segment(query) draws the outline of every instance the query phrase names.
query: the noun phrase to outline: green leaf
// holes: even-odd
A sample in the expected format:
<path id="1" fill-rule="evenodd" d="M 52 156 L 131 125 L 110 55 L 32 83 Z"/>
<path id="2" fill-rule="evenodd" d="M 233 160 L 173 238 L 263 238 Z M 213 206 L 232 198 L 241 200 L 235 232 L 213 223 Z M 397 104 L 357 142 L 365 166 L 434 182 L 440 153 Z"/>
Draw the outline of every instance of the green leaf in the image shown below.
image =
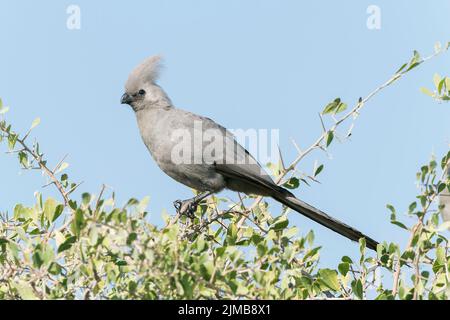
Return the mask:
<path id="1" fill-rule="evenodd" d="M 439 74 L 435 73 L 433 77 L 433 82 L 436 88 L 438 88 L 440 84 L 442 78 L 441 77 Z M 438 89 L 438 92 L 440 92 L 440 89 Z"/>
<path id="2" fill-rule="evenodd" d="M 309 231 L 305 237 L 305 238 L 310 246 L 312 246 L 314 241 L 315 236 L 313 231 L 311 231 L 313 230 Z"/>
<path id="3" fill-rule="evenodd" d="M 56 172 L 55 172 L 56 174 L 61 172 L 63 171 L 69 167 L 69 164 L 67 162 L 63 162 L 58 168 Z"/>
<path id="4" fill-rule="evenodd" d="M 50 274 L 57 276 L 57 275 L 61 274 L 62 270 L 61 266 L 58 263 L 54 262 L 49 266 L 48 270 Z"/>
<path id="5" fill-rule="evenodd" d="M 29 283 L 19 280 L 14 286 L 16 290 L 17 290 L 20 297 L 24 300 L 39 300 L 37 296 L 35 294 L 33 290 L 33 289 Z"/>
<path id="6" fill-rule="evenodd" d="M 62 174 L 61 177 L 61 183 L 65 189 L 66 187 L 67 189 L 68 183 L 68 175 L 66 174 Z"/>
<path id="7" fill-rule="evenodd" d="M 227 231 L 227 241 L 229 245 L 233 245 L 236 243 L 237 237 L 237 228 L 235 224 L 230 224 Z"/>
<path id="8" fill-rule="evenodd" d="M 450 91 L 450 79 L 449 77 L 445 77 L 445 84 L 447 91 Z"/>
<path id="9" fill-rule="evenodd" d="M 410 62 L 407 70 L 405 71 L 409 71 L 413 69 L 419 65 L 422 62 L 421 57 L 418 51 L 415 50 L 414 53 L 413 57 Z"/>
<path id="10" fill-rule="evenodd" d="M 15 259 L 17 261 L 19 261 L 19 253 L 20 249 L 18 245 L 14 242 L 13 241 L 9 241 L 7 244 L 8 249 L 11 254 Z"/>
<path id="11" fill-rule="evenodd" d="M 441 94 L 442 90 L 444 87 L 445 83 L 445 79 L 442 79 L 439 83 L 437 89 L 439 94 Z"/>
<path id="12" fill-rule="evenodd" d="M 297 189 L 299 187 L 300 183 L 299 179 L 295 177 L 291 177 L 288 181 L 283 184 L 283 186 L 289 189 Z"/>
<path id="13" fill-rule="evenodd" d="M 408 208 L 408 212 L 411 213 L 417 208 L 417 202 L 412 202 Z"/>
<path id="14" fill-rule="evenodd" d="M 431 97 L 434 97 L 434 93 L 429 90 L 429 89 L 425 87 L 421 87 L 420 90 L 423 93 Z"/>
<path id="15" fill-rule="evenodd" d="M 40 118 L 36 118 L 36 119 L 32 121 L 34 122 L 32 122 L 30 130 L 34 129 L 34 128 L 40 124 L 41 120 Z"/>
<path id="16" fill-rule="evenodd" d="M 338 269 L 340 273 L 344 276 L 346 276 L 350 268 L 350 264 L 345 262 L 338 264 Z"/>
<path id="17" fill-rule="evenodd" d="M 361 280 L 358 279 L 352 283 L 352 288 L 353 292 L 357 298 L 362 299 L 363 299 L 363 286 Z"/>
<path id="18" fill-rule="evenodd" d="M 56 200 L 52 198 L 49 198 L 45 201 L 43 211 L 45 218 L 46 216 L 47 221 L 52 222 L 54 221 L 55 211 L 56 213 L 56 208 L 58 204 Z"/>
<path id="19" fill-rule="evenodd" d="M 344 103 L 341 102 L 337 107 L 335 111 L 335 114 L 337 114 L 346 110 L 348 106 L 346 105 L 348 104 Z"/>
<path id="20" fill-rule="evenodd" d="M 148 204 L 150 200 L 150 198 L 151 197 L 147 196 L 140 201 L 136 208 L 137 212 L 142 213 L 147 209 Z"/>
<path id="21" fill-rule="evenodd" d="M 256 245 L 257 245 L 262 241 L 265 239 L 261 236 L 257 234 L 253 234 L 251 238 L 252 243 Z"/>
<path id="22" fill-rule="evenodd" d="M 207 280 L 208 280 L 212 277 L 214 270 L 214 265 L 213 261 L 209 260 L 210 261 L 206 261 L 202 266 L 203 272 L 202 272 L 206 279 Z"/>
<path id="23" fill-rule="evenodd" d="M 38 250 L 36 250 L 33 254 L 32 256 L 33 266 L 38 269 L 42 266 L 43 262 L 43 258 L 41 256 L 41 252 Z"/>
<path id="24" fill-rule="evenodd" d="M 405 71 L 409 71 L 417 67 L 420 63 L 421 62 L 413 62 L 415 63 L 411 63 L 411 64 L 407 70 Z"/>
<path id="25" fill-rule="evenodd" d="M 328 131 L 327 135 L 326 136 L 326 146 L 328 147 L 330 145 L 334 138 L 334 134 L 333 131 Z"/>
<path id="26" fill-rule="evenodd" d="M 73 210 L 77 210 L 78 206 L 77 207 L 77 202 L 73 200 L 69 200 L 69 207 Z"/>
<path id="27" fill-rule="evenodd" d="M 436 250 L 436 260 L 439 264 L 444 265 L 446 264 L 446 260 L 445 249 L 443 247 L 439 246 Z"/>
<path id="28" fill-rule="evenodd" d="M 366 244 L 366 240 L 365 238 L 361 238 L 360 240 L 359 238 L 359 244 L 360 254 L 363 255 L 365 254 Z"/>
<path id="29" fill-rule="evenodd" d="M 76 242 L 77 238 L 76 236 L 70 236 L 72 237 L 68 237 L 58 248 L 58 253 L 60 253 L 67 250 L 71 248 L 74 243 Z"/>
<path id="30" fill-rule="evenodd" d="M 284 231 L 283 236 L 288 237 L 286 238 L 291 238 L 295 236 L 298 232 L 298 228 L 297 227 L 293 227 L 291 228 L 290 228 Z"/>
<path id="31" fill-rule="evenodd" d="M 264 257 L 267 251 L 267 246 L 263 243 L 259 243 L 256 247 L 258 256 L 260 257 Z"/>
<path id="32" fill-rule="evenodd" d="M 387 209 L 389 209 L 391 212 L 391 220 L 392 218 L 392 214 L 395 218 L 396 212 L 396 211 L 394 207 L 390 204 L 388 204 L 386 205 Z"/>
<path id="33" fill-rule="evenodd" d="M 326 106 L 322 112 L 322 114 L 327 114 L 335 112 L 337 108 L 341 102 L 341 100 L 340 98 L 336 98 L 334 101 L 326 105 Z"/>
<path id="34" fill-rule="evenodd" d="M 403 64 L 396 72 L 396 74 L 400 73 L 404 68 L 405 70 L 405 67 L 409 64 L 407 63 Z"/>
<path id="35" fill-rule="evenodd" d="M 25 168 L 28 168 L 29 165 L 28 160 L 28 156 L 24 151 L 20 151 L 18 155 L 20 164 Z"/>
<path id="36" fill-rule="evenodd" d="M 17 141 L 18 136 L 15 134 L 11 133 L 8 137 L 8 147 L 10 151 L 13 150 Z"/>
<path id="37" fill-rule="evenodd" d="M 327 269 L 320 269 L 319 272 L 320 280 L 329 288 L 335 291 L 339 291 L 340 288 L 339 283 L 337 276 L 337 272 L 335 270 Z"/>
<path id="38" fill-rule="evenodd" d="M 318 166 L 314 173 L 314 177 L 315 177 L 321 173 L 324 167 L 323 163 L 321 166 L 320 164 L 319 168 Z"/>
<path id="39" fill-rule="evenodd" d="M 84 206 L 88 206 L 90 204 L 92 196 L 88 193 L 83 193 L 82 196 L 82 203 Z"/>
<path id="40" fill-rule="evenodd" d="M 344 262 L 350 264 L 354 263 L 353 262 L 351 258 L 347 256 L 344 256 L 340 259 Z"/>
<path id="41" fill-rule="evenodd" d="M 0 114 L 4 114 L 8 112 L 9 111 L 9 107 L 3 106 L 3 104 L 0 98 Z"/>
<path id="42" fill-rule="evenodd" d="M 391 224 L 397 225 L 399 227 L 403 229 L 408 230 L 408 227 L 401 222 L 396 220 L 391 220 Z"/>
<path id="43" fill-rule="evenodd" d="M 275 231 L 279 231 L 284 229 L 289 225 L 289 221 L 285 216 L 281 216 L 277 218 L 271 226 L 270 229 L 274 230 Z"/>
<path id="44" fill-rule="evenodd" d="M 137 235 L 134 231 L 132 234 L 131 232 L 128 236 L 126 241 L 127 245 L 131 245 L 133 241 L 135 241 L 137 239 Z"/>
<path id="45" fill-rule="evenodd" d="M 60 204 L 56 206 L 53 217 L 51 221 L 52 222 L 56 221 L 59 216 L 63 213 L 64 209 L 64 205 Z"/>
<path id="46" fill-rule="evenodd" d="M 321 248 L 322 247 L 318 247 L 314 248 L 309 251 L 304 255 L 303 260 L 305 260 L 310 259 L 314 261 L 318 259 L 318 254 Z"/>

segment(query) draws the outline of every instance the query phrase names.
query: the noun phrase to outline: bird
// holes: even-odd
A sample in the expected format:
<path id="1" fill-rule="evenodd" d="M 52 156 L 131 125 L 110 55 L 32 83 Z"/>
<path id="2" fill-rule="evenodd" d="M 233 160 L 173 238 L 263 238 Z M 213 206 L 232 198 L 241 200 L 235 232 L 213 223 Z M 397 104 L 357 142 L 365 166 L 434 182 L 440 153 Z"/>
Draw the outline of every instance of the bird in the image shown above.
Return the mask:
<path id="1" fill-rule="evenodd" d="M 129 105 L 135 114 L 141 137 L 145 145 L 158 166 L 166 174 L 178 182 L 197 191 L 197 196 L 186 200 L 176 200 L 174 204 L 177 212 L 191 216 L 200 202 L 211 195 L 226 189 L 251 195 L 270 197 L 287 207 L 303 215 L 333 231 L 353 241 L 358 241 L 364 237 L 368 249 L 377 250 L 378 242 L 357 230 L 299 199 L 291 192 L 275 183 L 271 177 L 245 148 L 239 144 L 231 132 L 211 119 L 175 107 L 168 95 L 158 83 L 162 63 L 160 54 L 147 58 L 132 70 L 125 84 L 125 91 L 121 98 L 121 104 Z M 206 135 L 216 138 L 206 139 Z"/>
<path id="2" fill-rule="evenodd" d="M 446 222 L 450 222 L 450 192 L 446 189 L 440 193 L 439 198 L 439 204 L 443 207 L 441 211 L 443 221 Z M 449 179 L 450 181 L 450 166 L 447 170 L 447 179 Z"/>

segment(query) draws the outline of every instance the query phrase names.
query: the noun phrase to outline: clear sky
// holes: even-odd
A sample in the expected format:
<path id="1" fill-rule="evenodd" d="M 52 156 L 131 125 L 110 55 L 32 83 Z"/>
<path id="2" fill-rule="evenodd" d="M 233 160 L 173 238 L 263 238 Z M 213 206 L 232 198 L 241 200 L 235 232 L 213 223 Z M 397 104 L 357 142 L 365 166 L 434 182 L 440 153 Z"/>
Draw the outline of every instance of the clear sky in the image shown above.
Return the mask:
<path id="1" fill-rule="evenodd" d="M 338 96 L 351 104 L 377 87 L 410 58 L 414 49 L 426 55 L 432 52 L 435 41 L 450 41 L 450 1 L 269 1 L 265 0 L 191 1 L 46 1 L 2 0 L 0 4 L 0 96 L 11 109 L 7 117 L 20 133 L 26 131 L 36 116 L 43 120 L 34 132 L 47 156 L 54 164 L 68 152 L 69 175 L 77 181 L 84 181 L 81 191 L 98 192 L 103 182 L 115 190 L 120 204 L 132 197 L 151 196 L 149 208 L 152 222 L 160 223 L 163 209 L 173 213 L 172 200 L 191 197 L 191 191 L 167 177 L 158 169 L 141 141 L 133 112 L 119 102 L 128 73 L 142 59 L 153 54 L 164 54 L 166 66 L 160 82 L 177 106 L 212 118 L 229 128 L 280 129 L 280 145 L 286 161 L 294 159 L 296 151 L 289 139 L 294 138 L 303 148 L 312 143 L 322 131 L 317 115 L 326 103 Z M 419 68 L 372 100 L 357 121 L 351 141 L 332 146 L 330 159 L 318 152 L 300 165 L 301 169 L 310 171 L 316 159 L 326 164 L 320 182 L 295 192 L 300 198 L 345 221 L 377 239 L 406 243 L 408 236 L 390 224 L 386 203 L 392 203 L 403 213 L 416 194 L 415 174 L 420 165 L 429 160 L 431 154 L 441 155 L 448 150 L 450 135 L 450 105 L 436 103 L 418 91 L 421 86 L 431 87 L 433 73 L 450 74 L 450 57 L 449 52 Z M 0 153 L 0 210 L 11 210 L 16 202 L 33 203 L 33 192 L 40 189 L 45 180 L 35 172 L 21 172 L 14 157 Z M 341 255 L 356 255 L 357 245 L 292 212 L 289 219 L 304 233 L 311 229 L 315 231 L 317 244 L 323 245 L 322 264 L 334 266 Z M 68 30 L 66 9 L 73 3 L 81 8 L 81 29 Z M 366 27 L 368 5 L 377 5 L 381 11 L 381 29 L 372 31 Z"/>

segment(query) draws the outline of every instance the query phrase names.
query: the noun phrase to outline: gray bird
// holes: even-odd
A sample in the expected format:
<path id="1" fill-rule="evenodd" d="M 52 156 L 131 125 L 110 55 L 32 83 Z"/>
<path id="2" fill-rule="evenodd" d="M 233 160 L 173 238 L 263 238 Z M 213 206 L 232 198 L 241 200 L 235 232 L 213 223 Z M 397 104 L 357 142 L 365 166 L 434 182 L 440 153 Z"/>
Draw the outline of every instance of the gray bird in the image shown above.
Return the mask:
<path id="1" fill-rule="evenodd" d="M 442 205 L 444 206 L 441 212 L 442 216 L 444 222 L 449 222 L 450 220 L 450 193 L 446 188 L 439 196 L 440 205 Z M 448 168 L 447 171 L 447 177 L 450 181 L 450 168 Z"/>
<path id="2" fill-rule="evenodd" d="M 248 194 L 271 197 L 286 206 L 353 241 L 365 238 L 368 248 L 376 250 L 378 242 L 365 235 L 359 231 L 331 217 L 310 205 L 296 198 L 292 193 L 276 184 L 246 149 L 241 146 L 230 132 L 212 120 L 174 107 L 168 96 L 156 82 L 159 74 L 160 66 L 160 56 L 152 56 L 136 67 L 129 76 L 125 86 L 125 92 L 121 99 L 121 104 L 128 104 L 134 110 L 142 139 L 158 166 L 168 175 L 177 181 L 200 192 L 199 196 L 183 201 L 177 200 L 174 204 L 178 212 L 184 214 L 192 214 L 198 203 L 210 195 L 227 189 Z"/>

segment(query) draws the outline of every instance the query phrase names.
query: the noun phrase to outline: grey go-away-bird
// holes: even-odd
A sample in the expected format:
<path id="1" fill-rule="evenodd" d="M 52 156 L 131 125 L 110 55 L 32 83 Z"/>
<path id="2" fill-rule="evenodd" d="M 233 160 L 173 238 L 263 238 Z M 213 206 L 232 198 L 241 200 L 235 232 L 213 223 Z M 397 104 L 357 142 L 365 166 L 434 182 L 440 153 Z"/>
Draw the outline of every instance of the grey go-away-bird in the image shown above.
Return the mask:
<path id="1" fill-rule="evenodd" d="M 158 55 L 148 58 L 131 72 L 125 86 L 125 92 L 121 99 L 121 104 L 128 104 L 134 110 L 142 139 L 158 166 L 168 175 L 177 181 L 198 191 L 199 195 L 191 199 L 182 201 L 178 200 L 174 203 L 179 213 L 188 215 L 193 213 L 198 203 L 210 195 L 227 189 L 248 194 L 271 197 L 286 206 L 353 241 L 365 238 L 368 248 L 375 250 L 378 242 L 349 226 L 331 217 L 310 205 L 298 199 L 289 191 L 277 185 L 245 148 L 240 145 L 229 131 L 210 119 L 176 108 L 162 88 L 156 83 L 160 67 L 160 59 Z"/>

